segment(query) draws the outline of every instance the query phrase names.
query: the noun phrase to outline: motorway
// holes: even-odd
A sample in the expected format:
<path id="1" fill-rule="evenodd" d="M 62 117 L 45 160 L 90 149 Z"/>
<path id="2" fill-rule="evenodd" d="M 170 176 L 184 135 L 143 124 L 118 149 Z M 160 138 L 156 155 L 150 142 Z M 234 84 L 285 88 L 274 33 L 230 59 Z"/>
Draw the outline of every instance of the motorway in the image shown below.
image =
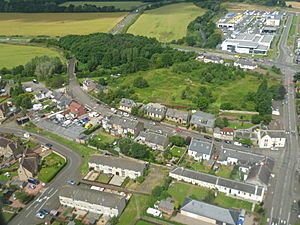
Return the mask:
<path id="1" fill-rule="evenodd" d="M 35 216 L 37 212 L 42 208 L 44 208 L 48 210 L 57 209 L 59 205 L 58 194 L 60 189 L 66 184 L 66 180 L 71 179 L 76 181 L 80 181 L 80 166 L 82 163 L 82 157 L 74 151 L 50 139 L 44 137 L 37 134 L 31 134 L 31 137 L 41 144 L 49 143 L 53 145 L 53 149 L 63 155 L 67 157 L 67 164 L 59 174 L 48 184 L 46 184 L 44 191 L 36 196 L 34 200 L 15 216 L 9 223 L 11 225 L 31 225 L 41 223 L 41 220 Z M 18 136 L 23 137 L 25 131 L 15 128 L 8 127 L 1 125 L 0 130 L 1 133 L 12 133 Z"/>
<path id="2" fill-rule="evenodd" d="M 287 40 L 292 21 L 293 15 L 289 13 L 286 25 L 283 31 L 279 44 L 279 48 L 280 52 L 276 66 L 280 67 L 283 74 L 283 83 L 287 84 L 287 94 L 286 96 L 287 104 L 284 105 L 283 118 L 284 129 L 290 133 L 287 136 L 287 145 L 285 151 L 281 154 L 281 158 L 277 162 L 278 172 L 275 177 L 274 184 L 270 187 L 268 199 L 269 204 L 267 206 L 269 210 L 268 214 L 269 224 L 273 225 L 296 224 L 297 212 L 292 212 L 291 208 L 294 200 L 298 200 L 297 193 L 294 192 L 295 188 L 298 184 L 298 181 L 296 171 L 298 168 L 297 162 L 299 159 L 299 142 L 297 132 L 297 118 L 296 111 L 295 94 L 293 82 L 293 76 L 297 71 L 295 66 L 291 65 L 293 61 L 292 55 L 287 47 Z"/>

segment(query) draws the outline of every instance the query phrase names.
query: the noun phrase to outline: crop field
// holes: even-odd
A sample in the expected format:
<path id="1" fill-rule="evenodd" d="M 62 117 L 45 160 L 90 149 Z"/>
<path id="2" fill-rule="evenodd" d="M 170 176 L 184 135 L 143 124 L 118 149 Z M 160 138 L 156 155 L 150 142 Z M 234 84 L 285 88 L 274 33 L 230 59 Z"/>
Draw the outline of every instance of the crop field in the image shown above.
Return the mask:
<path id="1" fill-rule="evenodd" d="M 225 6 L 228 10 L 229 11 L 236 11 L 253 10 L 264 10 L 271 11 L 280 10 L 280 8 L 278 7 L 271 6 L 267 6 L 256 4 L 238 3 L 234 3 L 226 2 L 221 5 Z"/>
<path id="2" fill-rule="evenodd" d="M 289 6 L 290 4 L 293 8 L 297 9 L 300 9 L 300 2 L 292 1 L 286 1 L 286 5 Z"/>
<path id="3" fill-rule="evenodd" d="M 153 10 L 145 11 L 138 19 L 129 29 L 128 32 L 136 35 L 140 35 L 157 38 L 160 42 L 167 42 L 179 39 L 185 36 L 186 34 L 188 24 L 197 17 L 204 14 L 205 10 L 200 8 L 196 6 L 192 3 L 179 3 L 177 4 L 173 4 L 161 7 Z"/>
<path id="4" fill-rule="evenodd" d="M 33 58 L 37 56 L 41 56 L 45 55 L 52 56 L 59 56 L 58 52 L 54 50 L 46 48 L 33 46 L 18 45 L 6 44 L 0 44 L 0 68 L 5 67 L 7 68 L 11 68 L 18 65 L 23 65 L 25 64 Z"/>
<path id="5" fill-rule="evenodd" d="M 115 12 L 113 13 L 43 13 L 0 13 L 0 35 L 13 35 L 34 36 L 38 35 L 57 36 L 62 36 L 70 34 L 87 34 L 97 32 L 107 32 L 115 26 L 127 13 L 121 12 Z"/>
<path id="6" fill-rule="evenodd" d="M 83 1 L 70 1 L 62 4 L 62 6 L 69 6 L 70 4 L 74 4 L 72 5 L 76 6 L 87 4 L 90 5 L 95 5 L 98 7 L 110 6 L 114 6 L 116 8 L 123 10 L 130 10 L 135 8 L 144 4 L 145 3 L 143 3 L 139 1 L 127 1 L 129 2 L 124 1 L 118 2 L 119 1 L 115 1 L 109 2 L 111 1 L 103 2 Z"/>

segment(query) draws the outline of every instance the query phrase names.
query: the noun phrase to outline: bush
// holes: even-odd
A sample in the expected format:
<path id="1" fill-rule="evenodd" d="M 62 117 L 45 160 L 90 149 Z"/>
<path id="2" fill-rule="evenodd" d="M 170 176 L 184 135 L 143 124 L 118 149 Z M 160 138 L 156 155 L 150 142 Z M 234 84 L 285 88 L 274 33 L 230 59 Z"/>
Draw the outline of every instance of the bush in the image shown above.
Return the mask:
<path id="1" fill-rule="evenodd" d="M 144 183 L 145 177 L 144 176 L 140 176 L 136 178 L 136 181 L 141 184 L 143 181 Z"/>
<path id="2" fill-rule="evenodd" d="M 186 145 L 186 142 L 184 138 L 180 136 L 176 135 L 175 136 L 171 136 L 169 139 L 170 142 L 174 145 L 179 146 L 177 147 L 182 147 Z"/>
<path id="3" fill-rule="evenodd" d="M 34 197 L 33 195 L 30 195 L 26 193 L 23 191 L 18 191 L 20 192 L 16 192 L 16 195 L 15 193 L 17 199 L 21 201 L 22 203 L 26 204 L 31 201 Z"/>
<path id="4" fill-rule="evenodd" d="M 225 103 L 223 103 L 220 105 L 220 109 L 225 110 L 230 110 L 234 109 L 234 107 L 231 103 L 227 102 Z"/>
<path id="5" fill-rule="evenodd" d="M 147 81 L 142 77 L 136 77 L 138 78 L 134 79 L 133 84 L 134 87 L 139 88 L 144 88 L 149 87 L 149 85 Z"/>

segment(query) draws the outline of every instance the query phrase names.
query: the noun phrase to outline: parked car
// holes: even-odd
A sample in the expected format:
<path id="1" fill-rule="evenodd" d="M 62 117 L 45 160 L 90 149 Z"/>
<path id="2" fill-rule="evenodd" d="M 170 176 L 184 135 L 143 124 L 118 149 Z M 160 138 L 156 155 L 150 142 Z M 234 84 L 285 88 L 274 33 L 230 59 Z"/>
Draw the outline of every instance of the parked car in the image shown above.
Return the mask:
<path id="1" fill-rule="evenodd" d="M 46 143 L 45 146 L 49 148 L 50 149 L 51 149 L 53 145 L 49 143 Z"/>
<path id="2" fill-rule="evenodd" d="M 241 146 L 243 145 L 239 142 L 237 141 L 236 140 L 233 144 L 237 146 Z"/>
<path id="3" fill-rule="evenodd" d="M 39 211 L 36 215 L 36 217 L 41 218 L 39 219 L 44 219 L 45 218 L 45 214 L 44 214 Z"/>
<path id="4" fill-rule="evenodd" d="M 49 214 L 48 210 L 45 209 L 41 209 L 40 212 L 45 215 L 48 215 Z"/>
<path id="5" fill-rule="evenodd" d="M 231 144 L 232 142 L 228 140 L 223 141 L 227 144 Z"/>
<path id="6" fill-rule="evenodd" d="M 35 79 L 33 79 L 32 82 L 36 84 L 40 83 Z"/>
<path id="7" fill-rule="evenodd" d="M 67 180 L 66 183 L 70 185 L 75 185 L 76 184 L 74 180 Z"/>

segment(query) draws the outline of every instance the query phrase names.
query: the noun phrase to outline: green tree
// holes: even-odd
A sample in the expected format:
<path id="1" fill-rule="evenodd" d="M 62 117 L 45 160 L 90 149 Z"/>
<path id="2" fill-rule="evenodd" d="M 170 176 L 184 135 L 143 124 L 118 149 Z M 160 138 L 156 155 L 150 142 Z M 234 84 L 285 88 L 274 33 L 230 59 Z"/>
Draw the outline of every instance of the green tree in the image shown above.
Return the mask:
<path id="1" fill-rule="evenodd" d="M 135 78 L 133 82 L 133 86 L 137 88 L 144 88 L 149 87 L 149 85 L 147 81 L 148 80 L 146 80 L 142 77 L 139 77 Z"/>
<path id="2" fill-rule="evenodd" d="M 179 146 L 177 147 L 182 147 L 186 145 L 186 142 L 184 138 L 178 135 L 174 135 L 174 136 L 169 137 L 169 141 L 174 145 Z"/>

